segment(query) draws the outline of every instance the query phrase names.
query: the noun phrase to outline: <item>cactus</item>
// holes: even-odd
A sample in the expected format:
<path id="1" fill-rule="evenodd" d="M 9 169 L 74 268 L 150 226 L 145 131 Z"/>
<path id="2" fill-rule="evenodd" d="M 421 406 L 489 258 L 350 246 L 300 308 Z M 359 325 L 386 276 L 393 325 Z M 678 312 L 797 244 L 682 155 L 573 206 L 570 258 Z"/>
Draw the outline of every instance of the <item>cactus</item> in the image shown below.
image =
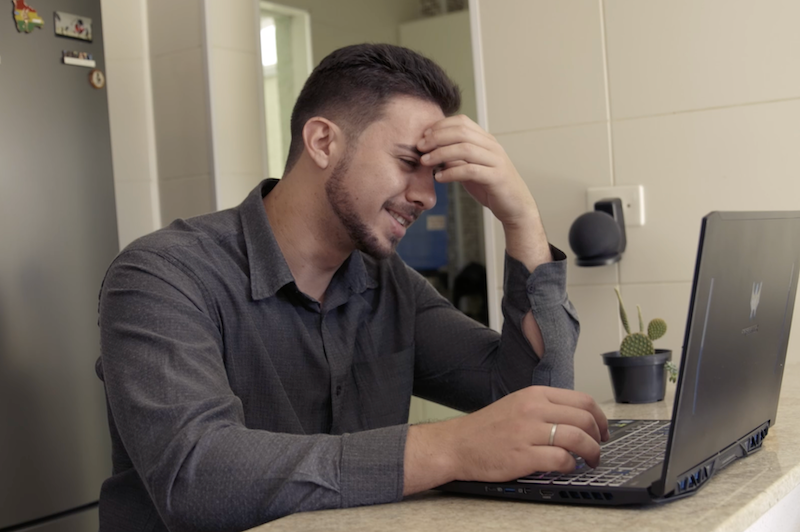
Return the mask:
<path id="1" fill-rule="evenodd" d="M 619 289 L 615 287 L 615 291 L 619 302 L 619 311 L 621 320 L 625 331 L 629 334 L 631 333 L 626 312 L 624 306 Z"/>
<path id="2" fill-rule="evenodd" d="M 627 316 L 619 289 L 615 287 L 615 291 L 619 302 L 619 308 L 620 318 L 627 335 L 623 340 L 620 347 L 620 355 L 625 357 L 654 355 L 655 351 L 653 341 L 662 337 L 666 333 L 667 327 L 666 322 L 660 318 L 653 319 L 648 325 L 646 335 L 644 331 L 644 321 L 642 317 L 641 308 L 637 305 L 638 316 L 639 320 L 639 332 L 632 333 L 629 325 Z"/>

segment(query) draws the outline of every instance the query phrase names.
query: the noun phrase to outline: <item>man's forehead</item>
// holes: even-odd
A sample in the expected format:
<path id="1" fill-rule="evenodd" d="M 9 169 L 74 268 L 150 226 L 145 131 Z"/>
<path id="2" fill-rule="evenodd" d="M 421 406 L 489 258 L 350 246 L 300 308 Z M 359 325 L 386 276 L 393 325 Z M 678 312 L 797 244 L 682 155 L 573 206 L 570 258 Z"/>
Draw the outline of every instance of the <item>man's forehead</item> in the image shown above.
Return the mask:
<path id="1" fill-rule="evenodd" d="M 415 143 L 428 127 L 445 118 L 444 114 L 439 106 L 432 102 L 418 98 L 406 96 L 402 96 L 391 99 L 385 107 L 381 117 L 375 124 L 396 134 L 415 135 L 415 139 L 398 140 L 397 142 L 407 144 L 411 142 Z"/>

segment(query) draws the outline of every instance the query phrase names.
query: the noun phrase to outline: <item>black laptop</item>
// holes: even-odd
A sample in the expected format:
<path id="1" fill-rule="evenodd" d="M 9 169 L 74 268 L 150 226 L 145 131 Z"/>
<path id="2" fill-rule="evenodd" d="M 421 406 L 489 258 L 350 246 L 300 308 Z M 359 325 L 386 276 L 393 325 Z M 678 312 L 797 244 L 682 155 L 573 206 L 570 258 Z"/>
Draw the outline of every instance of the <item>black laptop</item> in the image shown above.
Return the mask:
<path id="1" fill-rule="evenodd" d="M 693 494 L 724 467 L 759 450 L 776 416 L 800 266 L 800 211 L 796 212 L 714 212 L 703 218 L 679 377 L 671 420 L 610 420 L 611 440 L 602 445 L 601 465 L 593 470 L 580 459 L 573 473 L 539 472 L 512 482 L 498 483 L 455 481 L 438 488 L 445 491 L 522 500 L 593 505 L 629 505 L 671 501 Z"/>

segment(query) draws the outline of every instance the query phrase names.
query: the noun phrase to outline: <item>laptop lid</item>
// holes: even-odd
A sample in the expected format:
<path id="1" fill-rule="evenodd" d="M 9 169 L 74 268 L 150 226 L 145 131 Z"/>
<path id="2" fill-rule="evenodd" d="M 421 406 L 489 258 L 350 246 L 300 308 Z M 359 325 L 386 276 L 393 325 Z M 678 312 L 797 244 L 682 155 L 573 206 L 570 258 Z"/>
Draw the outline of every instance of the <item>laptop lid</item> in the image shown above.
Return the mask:
<path id="1" fill-rule="evenodd" d="M 750 443 L 757 443 L 775 421 L 800 267 L 800 212 L 713 212 L 703 219 L 679 378 L 672 419 L 673 427 L 668 443 L 662 480 L 653 488 L 657 496 L 668 496 L 694 490 L 729 460 L 748 453 Z"/>

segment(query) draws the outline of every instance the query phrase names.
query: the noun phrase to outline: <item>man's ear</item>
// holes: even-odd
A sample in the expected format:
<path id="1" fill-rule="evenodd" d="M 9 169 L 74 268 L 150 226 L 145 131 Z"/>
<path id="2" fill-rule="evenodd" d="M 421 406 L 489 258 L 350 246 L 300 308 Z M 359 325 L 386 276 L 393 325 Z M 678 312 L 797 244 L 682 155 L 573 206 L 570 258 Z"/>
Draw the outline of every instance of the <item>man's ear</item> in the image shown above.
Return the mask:
<path id="1" fill-rule="evenodd" d="M 344 147 L 344 136 L 342 131 L 336 124 L 325 118 L 321 117 L 313 117 L 305 123 L 302 133 L 305 149 L 309 156 L 320 169 L 325 169 L 340 156 L 340 152 Z"/>

